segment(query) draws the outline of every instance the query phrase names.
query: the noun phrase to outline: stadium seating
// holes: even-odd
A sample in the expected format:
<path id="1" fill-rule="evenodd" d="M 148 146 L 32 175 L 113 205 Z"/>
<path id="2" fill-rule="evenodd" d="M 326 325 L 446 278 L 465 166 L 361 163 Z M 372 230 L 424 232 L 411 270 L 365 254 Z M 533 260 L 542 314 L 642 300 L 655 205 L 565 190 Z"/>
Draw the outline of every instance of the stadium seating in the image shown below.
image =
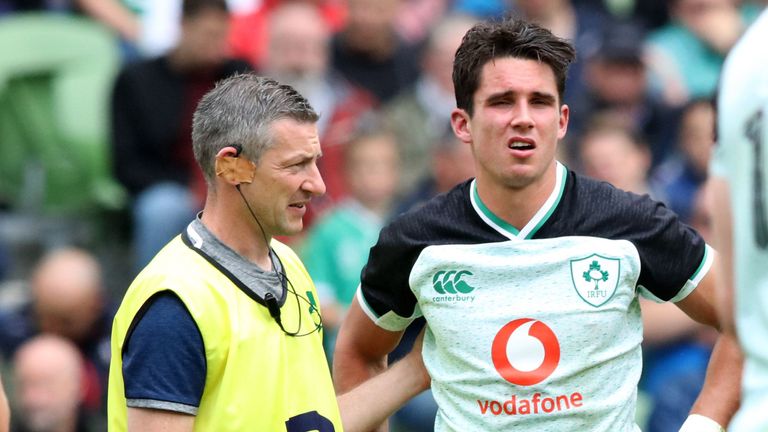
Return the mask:
<path id="1" fill-rule="evenodd" d="M 0 200 L 13 211 L 46 215 L 77 215 L 98 208 L 116 209 L 122 206 L 126 195 L 110 175 L 108 151 L 108 110 L 111 87 L 120 62 L 118 46 L 114 36 L 103 27 L 87 19 L 62 14 L 32 13 L 5 16 L 0 21 L 0 136 Z"/>

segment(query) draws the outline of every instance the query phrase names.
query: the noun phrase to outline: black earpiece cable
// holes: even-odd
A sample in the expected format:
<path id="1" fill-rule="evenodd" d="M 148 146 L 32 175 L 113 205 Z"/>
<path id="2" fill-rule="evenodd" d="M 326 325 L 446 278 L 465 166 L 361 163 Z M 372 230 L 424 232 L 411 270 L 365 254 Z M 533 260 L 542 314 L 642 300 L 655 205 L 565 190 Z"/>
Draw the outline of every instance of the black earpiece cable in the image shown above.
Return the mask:
<path id="1" fill-rule="evenodd" d="M 269 292 L 263 297 L 271 316 L 277 323 L 283 332 L 288 335 L 294 337 L 300 337 L 309 335 L 322 328 L 322 317 L 315 305 L 302 295 L 299 295 L 283 270 L 279 271 L 277 266 L 273 258 L 273 251 L 268 240 L 264 229 L 241 190 L 239 183 L 235 186 L 249 212 L 260 228 L 265 244 L 268 249 L 268 254 L 273 270 L 282 284 L 284 284 L 289 291 L 295 295 L 297 311 L 299 317 L 297 330 L 293 332 L 287 331 L 284 327 L 281 320 L 281 311 L 277 300 L 273 294 Z M 314 330 L 299 334 L 302 327 L 302 316 L 300 304 L 302 300 L 309 305 L 310 310 L 316 310 L 319 322 L 315 324 Z M 239 155 L 241 150 L 238 145 L 236 155 Z"/>

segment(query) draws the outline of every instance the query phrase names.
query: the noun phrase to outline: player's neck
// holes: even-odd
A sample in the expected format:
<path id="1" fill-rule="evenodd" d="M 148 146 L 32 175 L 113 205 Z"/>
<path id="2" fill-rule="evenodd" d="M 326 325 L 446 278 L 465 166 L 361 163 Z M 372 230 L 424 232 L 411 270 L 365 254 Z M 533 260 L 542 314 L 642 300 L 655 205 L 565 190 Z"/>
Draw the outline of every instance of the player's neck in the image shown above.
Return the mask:
<path id="1" fill-rule="evenodd" d="M 478 194 L 484 205 L 495 215 L 520 230 L 532 219 L 545 203 L 552 193 L 556 183 L 556 166 L 553 166 L 537 181 L 523 187 L 513 187 L 492 181 L 483 181 L 480 177 L 477 182 Z"/>

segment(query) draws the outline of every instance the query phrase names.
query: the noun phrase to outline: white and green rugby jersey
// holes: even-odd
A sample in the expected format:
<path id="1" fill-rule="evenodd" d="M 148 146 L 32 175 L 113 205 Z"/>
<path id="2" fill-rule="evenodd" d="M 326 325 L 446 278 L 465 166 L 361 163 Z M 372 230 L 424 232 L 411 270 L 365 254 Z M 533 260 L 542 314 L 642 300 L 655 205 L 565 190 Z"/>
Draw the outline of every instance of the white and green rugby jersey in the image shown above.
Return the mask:
<path id="1" fill-rule="evenodd" d="M 383 230 L 363 272 L 358 298 L 364 310 L 382 329 L 401 330 L 416 317 L 423 314 L 429 325 L 423 348 L 424 361 L 432 377 L 432 391 L 439 406 L 436 431 L 617 431 L 639 431 L 634 422 L 636 390 L 641 371 L 642 324 L 637 296 L 640 291 L 656 299 L 678 301 L 690 293 L 710 267 L 712 254 L 700 236 L 661 204 L 578 175 L 558 163 L 556 188 L 534 218 L 519 231 L 489 211 L 477 195 L 474 181 L 466 182 L 415 211 L 402 215 Z"/>
<path id="2" fill-rule="evenodd" d="M 740 409 L 728 430 L 739 431 L 768 431 L 768 324 L 768 219 L 768 115 L 768 12 L 763 12 L 730 54 L 726 61 L 718 99 L 718 144 L 712 166 L 712 175 L 727 178 L 730 183 L 733 215 L 733 230 L 735 297 L 735 317 L 739 338 L 745 354 L 745 365 L 742 383 L 743 392 Z"/>

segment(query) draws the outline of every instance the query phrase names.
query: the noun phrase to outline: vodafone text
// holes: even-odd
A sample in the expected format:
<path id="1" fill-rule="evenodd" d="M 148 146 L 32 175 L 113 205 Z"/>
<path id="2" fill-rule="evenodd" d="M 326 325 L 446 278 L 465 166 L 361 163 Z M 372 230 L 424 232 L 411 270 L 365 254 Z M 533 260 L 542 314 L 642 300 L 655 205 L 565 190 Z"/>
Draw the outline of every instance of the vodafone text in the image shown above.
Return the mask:
<path id="1" fill-rule="evenodd" d="M 482 415 L 524 415 L 544 413 L 550 413 L 554 411 L 561 411 L 581 407 L 583 404 L 583 398 L 580 393 L 575 392 L 570 395 L 561 395 L 553 397 L 544 397 L 539 393 L 534 393 L 530 399 L 520 398 L 515 395 L 504 401 L 499 401 L 477 400 Z"/>

